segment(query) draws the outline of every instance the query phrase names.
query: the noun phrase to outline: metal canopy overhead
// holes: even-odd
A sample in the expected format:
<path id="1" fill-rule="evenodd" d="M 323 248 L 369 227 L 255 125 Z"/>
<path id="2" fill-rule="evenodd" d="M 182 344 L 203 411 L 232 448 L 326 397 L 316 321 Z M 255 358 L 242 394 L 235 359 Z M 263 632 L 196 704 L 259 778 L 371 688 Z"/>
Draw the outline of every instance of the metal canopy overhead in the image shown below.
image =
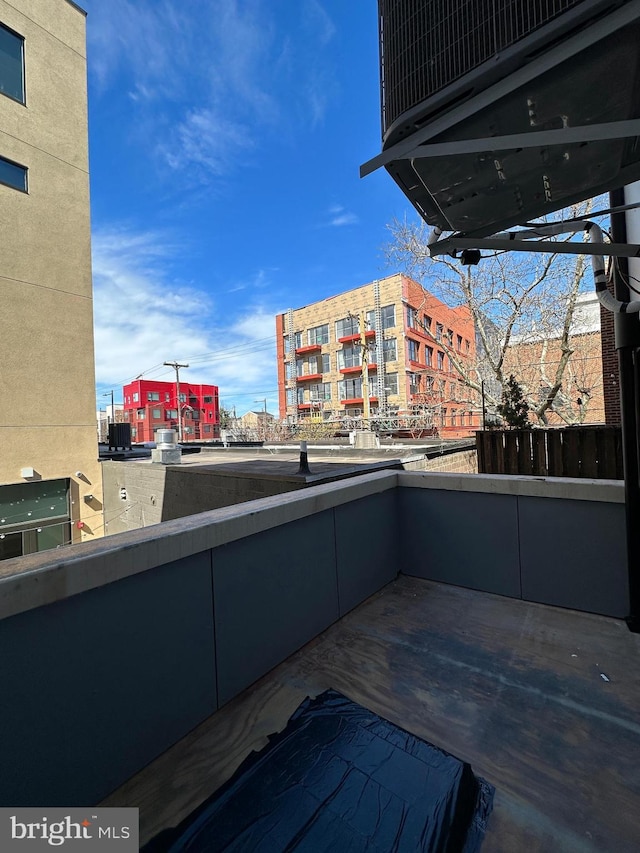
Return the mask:
<path id="1" fill-rule="evenodd" d="M 479 237 L 540 217 L 584 199 L 640 179 L 640 0 L 632 0 L 570 33 L 493 84 L 430 114 L 429 103 L 410 109 L 411 120 L 399 133 L 400 119 L 387 134 L 384 152 L 362 167 L 362 175 L 384 165 L 425 221 L 444 230 Z"/>

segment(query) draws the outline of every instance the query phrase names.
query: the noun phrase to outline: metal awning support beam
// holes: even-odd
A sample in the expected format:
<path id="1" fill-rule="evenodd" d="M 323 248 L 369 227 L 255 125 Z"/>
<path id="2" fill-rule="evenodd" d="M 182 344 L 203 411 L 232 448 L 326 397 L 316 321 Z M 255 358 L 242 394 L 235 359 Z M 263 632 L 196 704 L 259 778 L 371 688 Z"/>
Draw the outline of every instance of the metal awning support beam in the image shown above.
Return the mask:
<path id="1" fill-rule="evenodd" d="M 482 238 L 462 237 L 449 237 L 441 239 L 429 245 L 429 253 L 433 256 L 453 253 L 458 250 L 467 249 L 479 249 L 513 251 L 522 251 L 553 254 L 599 255 L 623 257 L 640 257 L 640 245 L 636 244 L 606 243 L 594 243 L 542 240 L 531 240 L 490 236 Z"/>
<path id="2" fill-rule="evenodd" d="M 557 146 L 586 142 L 626 138 L 640 136 L 640 119 L 564 128 L 555 130 L 536 131 L 491 137 L 469 139 L 438 143 L 421 144 L 396 156 L 395 160 L 406 160 L 486 152 L 488 153 L 512 149 Z"/>

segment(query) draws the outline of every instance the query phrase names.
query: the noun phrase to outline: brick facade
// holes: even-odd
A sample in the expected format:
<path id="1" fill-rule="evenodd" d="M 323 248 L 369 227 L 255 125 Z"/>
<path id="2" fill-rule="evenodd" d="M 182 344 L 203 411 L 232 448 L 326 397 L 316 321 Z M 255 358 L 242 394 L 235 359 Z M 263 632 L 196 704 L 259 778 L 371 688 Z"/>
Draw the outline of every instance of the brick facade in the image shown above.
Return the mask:
<path id="1" fill-rule="evenodd" d="M 475 364 L 475 332 L 472 316 L 466 307 L 451 309 L 407 276 L 396 274 L 278 316 L 276 320 L 280 417 L 291 421 L 306 418 L 330 421 L 362 416 L 364 406 L 361 346 L 363 333 L 368 345 L 367 380 L 371 415 L 381 412 L 416 414 L 431 418 L 434 429 L 447 438 L 468 435 L 479 427 L 479 406 L 476 394 L 463 381 Z M 375 285 L 380 289 L 381 329 L 375 327 Z M 288 339 L 290 331 L 295 337 L 295 363 L 291 356 Z M 381 365 L 378 338 L 384 341 Z"/>

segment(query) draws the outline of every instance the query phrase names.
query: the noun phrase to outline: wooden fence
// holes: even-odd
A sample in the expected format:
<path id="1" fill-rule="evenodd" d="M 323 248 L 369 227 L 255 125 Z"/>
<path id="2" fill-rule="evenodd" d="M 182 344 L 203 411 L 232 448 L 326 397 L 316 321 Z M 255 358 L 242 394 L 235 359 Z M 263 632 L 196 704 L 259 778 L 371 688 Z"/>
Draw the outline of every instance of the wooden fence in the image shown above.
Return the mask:
<path id="1" fill-rule="evenodd" d="M 512 474 L 561 477 L 605 479 L 623 479 L 622 444 L 620 427 L 581 426 L 562 428 L 518 430 L 486 430 L 476 432 L 476 443 L 479 473 L 496 474 Z"/>

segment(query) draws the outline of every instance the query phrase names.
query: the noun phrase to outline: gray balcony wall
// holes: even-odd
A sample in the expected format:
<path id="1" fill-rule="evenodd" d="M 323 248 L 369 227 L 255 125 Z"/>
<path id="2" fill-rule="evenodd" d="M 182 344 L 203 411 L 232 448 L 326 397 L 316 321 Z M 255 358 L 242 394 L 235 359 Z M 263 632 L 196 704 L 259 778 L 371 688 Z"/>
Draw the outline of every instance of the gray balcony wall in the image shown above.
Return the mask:
<path id="1" fill-rule="evenodd" d="M 399 572 L 511 596 L 621 617 L 627 615 L 622 484 L 542 483 L 531 478 L 381 472 L 168 522 L 89 543 L 0 563 L 0 753 L 4 760 L 0 783 L 0 806 L 96 804 L 234 696 L 396 576 Z"/>
<path id="2" fill-rule="evenodd" d="M 210 555 L 205 552 L 0 621 L 0 739 L 3 771 L 0 775 L 0 803 L 4 806 L 94 804 L 217 709 L 215 674 Z"/>
<path id="3" fill-rule="evenodd" d="M 409 488 L 399 490 L 400 538 L 403 550 L 403 570 L 406 574 L 513 597 L 521 597 L 517 504 L 517 498 L 509 495 Z"/>
<path id="4" fill-rule="evenodd" d="M 574 501 L 520 497 L 518 503 L 521 548 L 520 552 L 522 587 L 522 599 L 622 618 L 628 615 L 628 575 L 626 565 L 626 541 L 624 505 L 616 503 Z"/>
<path id="5" fill-rule="evenodd" d="M 492 476 L 432 475 L 427 482 L 420 483 L 421 474 L 408 479 L 405 473 L 399 475 L 398 510 L 403 572 L 410 575 L 522 599 L 615 617 L 624 618 L 628 613 L 628 579 L 626 566 L 625 515 L 622 484 L 614 481 L 554 480 Z"/>
<path id="6" fill-rule="evenodd" d="M 67 550 L 73 565 L 40 553 L 25 567 L 45 566 L 39 579 L 30 574 L 34 595 L 47 602 L 26 610 L 23 584 L 23 610 L 0 620 L 0 640 L 5 651 L 0 662 L 0 748 L 4 771 L 0 776 L 0 806 L 95 804 L 232 698 L 397 575 L 398 565 L 391 559 L 395 526 L 395 474 L 384 474 L 367 498 L 350 488 L 354 501 L 320 503 L 316 494 L 300 508 L 294 498 L 265 500 L 267 519 L 253 504 L 237 510 L 207 513 L 94 543 L 92 548 Z M 157 565 L 183 539 L 185 552 L 203 547 L 194 537 L 208 527 L 212 546 L 168 563 Z M 99 577 L 119 566 L 130 575 L 100 582 Z M 5 577 L 20 593 L 19 575 Z M 0 599 L 16 610 L 16 597 Z M 67 592 L 82 585 L 89 587 L 75 595 Z M 332 487 L 320 487 L 331 497 Z"/>

